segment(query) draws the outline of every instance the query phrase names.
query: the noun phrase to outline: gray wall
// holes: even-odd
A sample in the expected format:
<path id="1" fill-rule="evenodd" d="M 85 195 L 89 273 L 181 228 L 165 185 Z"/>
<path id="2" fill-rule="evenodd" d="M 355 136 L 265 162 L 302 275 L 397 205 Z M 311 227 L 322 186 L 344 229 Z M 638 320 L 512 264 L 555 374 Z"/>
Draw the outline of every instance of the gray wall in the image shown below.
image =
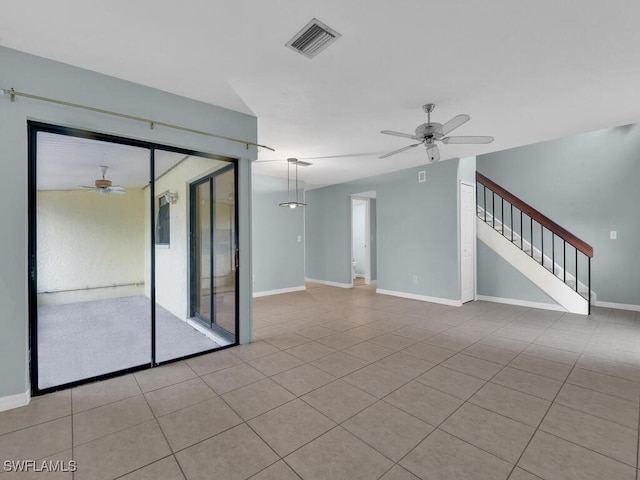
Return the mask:
<path id="1" fill-rule="evenodd" d="M 460 300 L 459 275 L 454 266 L 458 264 L 458 251 L 456 239 L 458 235 L 457 177 L 458 159 L 399 171 L 307 192 L 308 206 L 306 212 L 306 278 L 349 284 L 351 272 L 350 195 L 365 191 L 376 191 L 377 271 L 377 286 L 381 289 L 453 300 Z M 427 182 L 418 184 L 418 171 L 427 169 Z M 415 274 L 419 283 L 412 282 Z"/>
<path id="2" fill-rule="evenodd" d="M 640 125 L 636 124 L 594 132 L 484 155 L 477 158 L 477 170 L 519 197 L 592 246 L 594 250 L 592 265 L 592 290 L 596 292 L 598 301 L 640 306 L 640 257 L 637 253 L 637 246 L 640 235 L 640 217 L 637 212 L 640 201 L 640 190 L 637 185 L 640 178 Z M 526 299 L 533 294 L 531 289 L 522 289 L 520 293 L 492 288 L 490 284 L 509 284 L 508 279 L 517 276 L 515 270 L 500 273 L 508 277 L 498 279 L 497 271 L 478 281 L 478 293 L 484 294 L 491 289 L 496 296 Z M 617 230 L 618 240 L 609 240 L 610 230 Z M 488 260 L 479 256 L 479 263 Z"/>
<path id="3" fill-rule="evenodd" d="M 3 234 L 0 240 L 0 384 L 0 397 L 24 393 L 29 387 L 28 356 L 27 271 L 27 240 L 28 224 L 27 201 L 27 119 L 151 141 L 239 158 L 239 195 L 240 291 L 241 341 L 248 341 L 251 325 L 251 266 L 250 249 L 251 217 L 250 160 L 256 158 L 256 148 L 247 149 L 244 145 L 160 127 L 151 130 L 146 124 L 18 97 L 14 103 L 6 96 L 0 98 L 0 176 L 3 180 L 3 187 L 0 191 L 0 216 Z M 25 92 L 154 119 L 229 136 L 255 141 L 257 134 L 256 118 L 85 70 L 0 47 L 0 88 L 12 88 Z"/>
<path id="4" fill-rule="evenodd" d="M 253 286 L 254 293 L 297 287 L 304 287 L 304 208 L 293 209 L 281 207 L 277 204 L 287 201 L 287 179 L 261 175 L 254 175 L 252 180 L 253 192 L 252 240 L 253 270 L 254 279 Z M 302 240 L 298 243 L 298 235 Z M 304 189 L 301 183 L 300 190 Z"/>

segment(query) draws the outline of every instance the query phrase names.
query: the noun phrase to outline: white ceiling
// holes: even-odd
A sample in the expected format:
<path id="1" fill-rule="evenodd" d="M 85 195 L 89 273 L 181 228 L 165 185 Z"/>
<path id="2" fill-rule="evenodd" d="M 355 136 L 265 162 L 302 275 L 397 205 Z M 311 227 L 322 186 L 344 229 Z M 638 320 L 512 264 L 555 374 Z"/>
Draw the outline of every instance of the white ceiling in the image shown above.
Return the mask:
<path id="1" fill-rule="evenodd" d="M 37 167 L 36 178 L 38 190 L 80 190 L 84 186 L 93 186 L 95 180 L 102 177 L 100 166 L 108 166 L 105 178 L 112 181 L 114 185 L 122 186 L 128 189 L 143 188 L 149 184 L 150 154 L 149 149 L 102 141 L 44 132 L 39 132 L 37 138 Z M 186 155 L 167 151 L 157 151 L 155 158 L 155 174 L 156 178 L 184 159 Z"/>
<path id="2" fill-rule="evenodd" d="M 325 0 L 314 2 L 295 0 L 194 0 L 178 3 L 173 0 L 138 0 L 129 2 L 24 0 L 20 2 L 0 1 L 0 44 L 257 116 L 259 142 L 274 147 L 276 152 L 260 151 L 255 173 L 286 176 L 287 156 L 311 161 L 314 165 L 299 172 L 309 186 L 327 185 L 426 163 L 424 149 L 414 149 L 380 161 L 377 156 L 411 142 L 378 133 L 383 129 L 411 132 L 427 118 L 420 108 L 425 102 L 437 103 L 432 119 L 442 123 L 460 112 L 470 114 L 471 120 L 454 133 L 461 135 L 494 135 L 495 142 L 488 145 L 442 145 L 442 158 L 468 156 L 640 121 L 640 3 L 636 0 L 540 0 L 534 3 L 509 0 L 456 0 L 446 1 L 412 0 Z M 311 61 L 283 45 L 315 16 L 343 36 Z"/>

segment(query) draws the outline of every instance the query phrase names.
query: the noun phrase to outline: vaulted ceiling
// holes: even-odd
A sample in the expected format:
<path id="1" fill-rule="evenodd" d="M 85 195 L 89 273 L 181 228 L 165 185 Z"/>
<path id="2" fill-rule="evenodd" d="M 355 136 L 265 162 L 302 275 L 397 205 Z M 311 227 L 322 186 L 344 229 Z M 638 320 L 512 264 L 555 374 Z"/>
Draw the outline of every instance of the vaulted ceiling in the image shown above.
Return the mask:
<path id="1" fill-rule="evenodd" d="M 418 148 L 381 160 L 377 156 L 412 142 L 379 134 L 383 128 L 410 133 L 427 118 L 420 107 L 427 102 L 437 103 L 432 119 L 442 123 L 459 113 L 468 113 L 472 119 L 455 132 L 461 135 L 493 135 L 496 142 L 486 145 L 442 145 L 442 159 L 483 153 L 640 121 L 640 3 L 636 0 L 540 0 L 534 3 L 509 0 L 397 0 L 324 0 L 317 2 L 297 0 L 189 0 L 137 0 L 123 3 L 91 0 L 24 0 L 20 2 L 0 1 L 0 45 L 31 53 L 257 116 L 259 140 L 277 151 L 260 150 L 254 172 L 286 177 L 287 156 L 311 161 L 314 165 L 299 172 L 311 188 L 427 163 L 424 149 Z M 343 36 L 312 60 L 285 47 L 285 43 L 315 16 Z"/>

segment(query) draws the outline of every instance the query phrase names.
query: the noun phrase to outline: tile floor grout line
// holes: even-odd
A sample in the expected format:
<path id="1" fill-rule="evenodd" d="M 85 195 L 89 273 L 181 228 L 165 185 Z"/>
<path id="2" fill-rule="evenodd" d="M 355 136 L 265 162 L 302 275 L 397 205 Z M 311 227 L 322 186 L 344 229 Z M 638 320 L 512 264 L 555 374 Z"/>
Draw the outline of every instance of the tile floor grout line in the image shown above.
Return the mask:
<path id="1" fill-rule="evenodd" d="M 322 412 L 318 410 L 312 405 L 305 401 L 302 397 L 338 380 L 340 380 L 347 376 L 351 375 L 351 374 L 368 367 L 387 357 L 399 352 L 395 352 L 380 359 L 366 365 L 357 370 L 339 378 L 337 378 L 327 384 L 322 385 L 314 389 L 299 396 L 295 398 L 300 400 L 328 419 L 332 422 L 336 424 L 330 429 L 320 435 L 298 447 L 294 451 L 290 452 L 284 457 L 280 457 L 286 462 L 285 457 L 294 453 L 296 451 L 302 448 L 308 444 L 312 442 L 318 438 L 328 433 L 333 430 L 337 427 L 341 427 L 342 428 L 351 435 L 352 435 L 360 441 L 361 441 L 367 445 L 379 454 L 393 462 L 391 469 L 397 462 L 391 459 L 374 447 L 366 442 L 366 441 L 355 435 L 348 430 L 343 426 L 344 423 L 358 414 L 375 404 L 383 400 L 383 398 L 379 398 L 364 390 L 355 385 L 348 382 L 351 386 L 367 394 L 373 396 L 376 400 L 372 404 L 367 406 L 340 422 L 336 422 L 332 419 L 328 417 Z M 281 405 L 259 415 L 250 419 L 244 421 L 251 429 L 251 426 L 247 423 L 252 419 L 274 410 L 279 407 L 285 405 L 285 404 Z M 388 395 L 401 388 L 412 381 L 414 380 L 411 379 L 404 383 L 396 389 L 386 395 Z M 401 411 L 417 419 L 414 415 L 408 413 L 401 409 L 398 409 Z M 387 402 L 386 403 L 395 408 L 399 408 L 391 405 Z M 286 402 L 290 403 L 296 399 Z M 426 438 L 431 432 L 424 437 Z M 424 422 L 425 420 L 418 419 L 420 420 Z M 431 426 L 428 422 L 425 422 L 426 423 Z M 308 361 L 307 364 L 311 364 Z M 364 343 L 363 341 L 359 343 Z M 291 393 L 295 395 L 292 391 Z M 293 467 L 289 466 L 291 467 L 293 471 Z M 410 347 L 405 347 L 408 348 Z M 353 357 L 356 358 L 358 357 Z M 282 387 L 285 388 L 287 387 Z"/>
<path id="2" fill-rule="evenodd" d="M 546 415 L 553 404 L 555 400 L 554 396 L 554 401 L 551 401 L 548 406 L 547 411 L 538 424 L 538 427 L 536 427 L 529 440 L 516 461 L 513 465 L 513 467 L 509 473 L 505 478 L 506 479 L 510 477 L 517 466 L 518 463 L 524 454 L 530 443 L 538 429 L 539 426 L 542 422 L 546 416 Z M 437 425 L 434 431 L 439 430 L 441 425 L 442 425 L 458 411 L 461 407 L 467 403 L 470 403 L 473 405 L 476 405 L 472 403 L 469 400 L 473 397 L 468 397 L 470 398 L 465 401 L 448 416 L 441 422 Z M 505 365 L 489 379 L 485 381 L 485 384 L 482 388 L 487 384 L 491 382 L 492 379 L 508 366 L 509 365 Z M 418 444 L 400 459 L 398 462 L 399 463 L 416 448 L 421 443 L 425 441 L 423 440 Z M 459 439 L 461 440 L 468 444 L 480 449 L 486 452 L 486 451 L 481 448 L 474 445 L 469 442 L 466 442 L 465 440 Z M 481 339 L 479 339 L 479 340 L 473 343 L 472 345 L 479 343 Z M 501 458 L 489 452 L 487 452 L 497 458 Z M 503 415 L 493 412 L 506 418 L 510 418 Z M 556 394 L 556 398 L 558 394 L 562 387 L 561 387 Z M 443 430 L 440 431 L 442 431 L 450 435 L 452 435 Z M 433 433 L 432 431 L 427 437 Z M 534 343 L 530 342 L 530 345 Z M 445 361 L 447 360 L 443 360 L 443 362 Z M 508 462 L 506 463 L 510 463 L 512 462 Z M 531 427 L 530 424 L 529 427 Z M 470 347 L 471 345 L 468 346 Z M 567 377 L 568 379 L 568 374 Z M 504 387 L 507 388 L 509 387 Z M 515 419 L 510 419 L 513 420 Z M 521 423 L 523 422 L 518 422 Z"/>
<path id="3" fill-rule="evenodd" d="M 471 402 L 469 402 L 470 398 L 466 400 L 461 403 L 456 409 L 437 425 L 435 426 L 434 430 L 427 435 L 422 441 L 417 444 L 404 455 L 397 463 L 398 465 L 403 460 L 412 452 L 431 435 L 436 431 L 440 430 L 441 431 L 449 435 L 451 435 L 451 434 L 445 431 L 440 429 L 441 424 L 442 425 L 450 418 L 461 408 L 466 404 Z M 458 439 L 474 447 L 486 452 L 487 453 L 493 456 L 502 460 L 501 458 L 496 455 L 485 450 L 465 440 L 461 439 Z M 491 378 L 493 378 L 505 368 L 506 368 L 506 366 L 502 366 L 504 367 L 494 374 Z M 513 470 L 513 468 L 505 478 L 506 479 L 510 476 Z M 488 383 L 489 383 L 491 379 L 485 381 L 485 383 L 482 388 Z M 500 415 L 504 417 L 504 415 L 498 414 L 499 415 Z M 534 436 L 532 435 L 531 439 Z M 510 463 L 512 462 L 508 462 L 506 463 Z M 447 360 L 442 360 L 445 361 Z M 409 412 L 404 412 L 407 413 Z M 492 412 L 495 413 L 497 412 Z M 510 417 L 505 417 L 508 418 Z M 515 464 L 514 467 L 515 469 Z"/>
<path id="4" fill-rule="evenodd" d="M 509 474 L 507 478 L 511 476 L 513 472 L 520 462 L 536 434 L 540 429 L 540 427 L 544 421 L 548 414 L 551 409 L 555 403 L 557 398 L 562 390 L 566 384 L 567 380 L 575 368 L 577 361 L 571 368 L 560 388 L 556 393 L 553 399 L 550 403 L 545 413 L 542 417 L 526 445 L 515 463 L 514 467 Z M 568 440 L 562 439 L 566 441 Z"/>
<path id="5" fill-rule="evenodd" d="M 164 456 L 152 462 L 136 468 L 135 469 L 113 478 L 113 480 L 117 480 L 127 476 L 135 472 L 137 472 L 149 466 L 168 458 L 173 457 L 177 464 L 180 469 L 180 470 L 184 477 L 184 474 L 179 464 L 172 453 L 169 454 Z"/>
<path id="6" fill-rule="evenodd" d="M 30 395 L 30 400 L 27 404 L 22 406 L 0 411 L 0 418 L 5 414 L 9 414 L 8 412 L 21 409 L 29 408 L 33 408 L 34 404 L 35 404 L 43 400 L 46 400 L 51 396 L 59 395 L 71 390 L 69 387 L 68 389 L 56 391 L 42 395 L 34 396 L 36 397 Z M 70 414 L 64 414 L 45 420 L 30 424 L 26 426 L 0 433 L 0 437 L 12 433 L 28 428 L 39 425 L 68 416 Z M 2 470 L 0 473 L 4 473 Z"/>
<path id="7" fill-rule="evenodd" d="M 180 384 L 185 383 L 199 377 L 190 378 L 181 380 L 175 383 L 154 389 L 147 392 L 143 392 L 139 385 L 136 378 L 134 374 L 131 374 L 139 388 L 140 392 L 126 397 L 93 407 L 77 412 L 72 413 L 75 415 L 82 414 L 99 409 L 100 408 L 110 406 L 116 403 L 136 397 L 141 395 L 144 396 L 149 393 L 156 392 L 160 390 Z M 124 378 L 126 375 L 124 376 L 115 378 Z M 91 385 L 90 383 L 85 386 Z"/>
<path id="8" fill-rule="evenodd" d="M 409 378 L 409 380 L 402 385 L 398 387 L 394 390 L 381 399 L 377 397 L 375 401 L 372 405 L 374 405 L 379 402 L 384 400 L 389 395 L 413 381 L 421 382 L 417 380 L 420 376 L 437 366 L 441 366 L 443 368 L 450 368 L 454 371 L 462 373 L 460 374 L 471 375 L 463 370 L 457 370 L 451 367 L 443 365 L 448 359 L 454 356 L 461 354 L 468 355 L 473 358 L 478 360 L 491 362 L 493 361 L 480 357 L 476 357 L 475 355 L 465 352 L 472 346 L 478 344 L 485 345 L 491 348 L 502 349 L 499 347 L 497 347 L 488 343 L 484 343 L 488 337 L 495 337 L 504 338 L 505 342 L 508 341 L 517 342 L 521 342 L 527 345 L 526 347 L 518 352 L 514 352 L 513 350 L 501 349 L 514 354 L 514 359 L 521 355 L 525 355 L 533 357 L 539 360 L 554 362 L 554 360 L 550 360 L 544 357 L 535 355 L 530 355 L 532 353 L 525 351 L 535 345 L 542 347 L 547 348 L 561 352 L 565 352 L 578 353 L 570 350 L 565 350 L 562 348 L 558 348 L 555 346 L 550 346 L 542 344 L 537 342 L 540 338 L 542 336 L 548 333 L 553 333 L 554 336 L 561 332 L 560 336 L 564 337 L 565 336 L 575 332 L 571 330 L 565 330 L 557 327 L 558 323 L 564 321 L 573 321 L 572 317 L 567 315 L 563 314 L 554 319 L 542 329 L 540 334 L 535 339 L 528 341 L 523 341 L 516 338 L 502 337 L 496 334 L 497 331 L 506 326 L 511 325 L 512 327 L 517 329 L 518 327 L 516 319 L 525 317 L 531 312 L 536 311 L 533 309 L 527 309 L 522 311 L 516 316 L 509 316 L 509 320 L 501 326 L 494 328 L 490 331 L 487 329 L 474 329 L 472 322 L 479 321 L 478 319 L 483 316 L 489 316 L 488 312 L 494 311 L 497 312 L 501 311 L 501 307 L 497 305 L 494 309 L 486 311 L 478 311 L 473 315 L 458 322 L 454 324 L 450 323 L 446 328 L 425 338 L 413 343 L 412 345 L 409 345 L 398 350 L 393 350 L 393 352 L 372 362 L 366 359 L 367 364 L 359 369 L 337 378 L 328 383 L 334 382 L 338 380 L 342 380 L 346 377 L 352 374 L 369 366 L 374 365 L 385 370 L 394 374 L 393 370 L 389 370 L 376 364 L 378 363 L 386 358 L 396 354 L 397 353 L 403 353 L 419 360 L 430 363 L 426 359 L 409 354 L 405 352 L 405 350 L 416 344 L 423 343 L 429 345 L 433 345 L 434 347 L 443 348 L 436 344 L 431 344 L 425 341 L 434 337 L 439 336 L 451 337 L 452 338 L 464 342 L 469 341 L 465 339 L 465 326 L 465 324 L 471 334 L 467 338 L 472 338 L 479 337 L 475 341 L 461 349 L 454 352 L 452 356 L 442 360 L 440 362 L 433 365 L 428 369 L 420 374 L 420 375 Z M 545 419 L 548 415 L 551 408 L 555 405 L 563 405 L 559 403 L 558 404 L 557 399 L 560 392 L 566 385 L 574 385 L 569 379 L 570 375 L 573 373 L 576 368 L 583 368 L 588 371 L 593 372 L 599 375 L 604 375 L 608 378 L 617 379 L 631 382 L 636 383 L 640 383 L 632 380 L 627 379 L 623 377 L 619 377 L 606 373 L 600 372 L 596 370 L 590 370 L 590 368 L 576 365 L 580 359 L 586 356 L 590 356 L 596 358 L 596 359 L 600 358 L 598 354 L 589 353 L 585 353 L 588 348 L 593 345 L 598 345 L 593 342 L 594 337 L 598 331 L 599 327 L 603 324 L 604 320 L 597 319 L 598 325 L 595 329 L 591 331 L 590 340 L 586 341 L 583 346 L 581 351 L 578 355 L 577 359 L 570 365 L 569 373 L 565 376 L 564 381 L 561 382 L 561 386 L 554 396 L 553 400 L 551 400 L 549 407 L 542 418 L 542 419 L 535 428 L 531 438 L 522 452 L 517 462 L 522 458 L 534 436 L 538 430 L 567 442 L 578 446 L 584 449 L 589 450 L 598 454 L 612 459 L 613 461 L 627 465 L 629 465 L 625 463 L 620 461 L 609 456 L 583 446 L 577 443 L 562 438 L 557 435 L 547 432 L 541 426 Z M 367 342 L 371 344 L 386 348 L 384 345 L 378 345 L 374 340 L 386 335 L 400 335 L 396 333 L 399 330 L 408 326 L 413 326 L 419 329 L 416 322 L 412 320 L 407 323 L 403 322 L 397 325 L 396 325 L 395 329 L 380 331 L 382 332 L 380 335 L 366 339 L 357 339 L 361 341 L 357 345 Z M 454 320 L 453 310 L 448 309 L 444 309 L 440 311 L 424 312 L 419 313 L 428 317 L 432 317 L 426 320 L 440 321 L 437 319 L 441 318 L 447 321 Z M 542 378 L 553 379 L 551 380 L 559 381 L 552 377 L 547 377 L 543 375 L 516 367 L 513 367 L 509 362 L 505 364 L 501 364 L 500 362 L 492 362 L 501 365 L 501 369 L 488 380 L 472 375 L 471 376 L 475 378 L 480 378 L 484 382 L 483 386 L 490 382 L 495 384 L 494 380 L 496 375 L 497 375 L 507 367 L 516 369 L 520 371 L 524 371 L 530 374 L 539 376 Z M 372 309 L 373 302 L 369 302 L 361 301 L 365 309 L 365 313 L 363 313 L 363 319 Z M 312 326 L 323 326 L 327 322 L 338 320 L 338 319 L 331 318 L 331 319 L 324 321 L 314 321 L 313 325 L 309 325 L 301 328 L 308 328 Z M 384 320 L 376 318 L 376 319 L 355 326 L 346 330 L 347 331 L 360 326 L 369 326 L 369 324 L 376 322 L 382 322 Z M 384 307 L 392 313 L 395 306 L 402 305 L 402 301 L 398 300 L 395 304 L 389 304 Z M 582 388 L 586 390 L 592 391 L 606 395 L 611 393 L 602 392 L 598 390 L 592 390 L 591 385 L 586 387 L 576 384 L 577 387 Z M 303 396 L 325 386 L 325 384 L 299 396 L 295 394 L 293 394 L 295 398 L 302 400 L 306 405 L 306 401 L 302 399 L 302 395 Z M 339 424 L 335 426 L 341 426 L 344 430 L 344 423 L 354 416 L 358 414 L 364 410 L 370 407 L 371 405 L 364 408 L 358 412 L 347 419 L 344 420 Z M 455 414 L 455 410 L 453 413 L 437 426 L 435 427 L 434 431 L 439 429 L 439 430 L 443 431 L 440 427 L 453 415 Z M 470 402 L 470 398 L 474 395 L 466 399 L 459 399 L 462 403 L 456 411 L 460 408 L 467 403 L 474 405 Z M 311 361 L 312 362 L 325 357 L 318 357 L 317 359 L 309 361 L 302 359 L 298 359 L 303 362 L 302 365 L 312 365 Z M 271 345 L 279 352 L 287 352 L 288 349 L 283 349 L 274 345 L 270 344 L 267 340 L 263 340 L 268 344 Z M 522 393 L 526 395 L 531 395 L 531 394 L 517 390 L 505 385 L 500 385 L 506 389 L 513 390 Z M 159 389 L 166 388 L 182 383 L 192 379 L 186 379 L 178 382 L 174 384 L 168 385 L 165 387 L 161 387 Z M 350 313 L 346 313 L 340 318 L 346 321 L 350 318 L 352 318 Z M 300 325 L 300 322 L 296 323 L 293 319 L 286 322 L 286 323 L 294 325 Z M 417 308 L 415 311 L 411 308 L 410 312 L 417 317 L 419 311 Z M 242 364 L 245 364 L 251 366 L 248 362 L 236 356 Z M 148 406 L 151 407 L 147 400 L 146 393 L 159 390 L 158 388 L 149 392 L 142 393 L 145 397 Z M 637 468 L 638 464 L 637 448 L 636 451 L 636 476 L 638 472 Z M 244 423 L 251 428 L 248 422 L 252 419 L 246 420 L 242 419 L 242 423 Z M 617 360 L 614 359 L 607 359 L 603 358 L 603 360 L 613 363 Z M 386 458 L 389 458 L 383 454 L 373 447 L 371 445 L 371 448 L 382 455 Z M 340 334 L 349 335 L 343 332 L 346 331 L 337 331 L 333 334 Z M 315 340 L 311 339 L 299 345 L 305 345 Z M 368 394 L 369 393 L 354 385 L 351 385 L 355 388 Z M 350 355 L 343 351 L 346 349 L 342 349 L 332 353 L 342 352 L 346 355 Z M 614 397 L 619 398 L 623 400 L 631 401 L 623 397 L 618 397 L 617 395 L 613 395 Z M 473 443 L 462 441 L 482 450 L 483 449 L 472 444 Z M 512 475 L 516 468 L 518 468 L 516 462 L 516 466 L 511 470 L 510 475 Z M 598 418 L 602 418 L 587 412 L 583 412 L 587 415 L 591 415 Z M 72 437 L 72 455 L 74 454 L 73 435 Z M 368 445 L 366 441 L 361 440 L 357 435 L 351 434 L 363 442 Z M 399 462 L 395 462 L 394 463 L 392 459 L 393 464 L 389 469 L 393 468 L 393 465 L 399 465 Z M 72 421 L 73 422 L 74 411 L 72 406 L 72 413 L 71 411 Z M 426 386 L 435 390 L 439 390 L 438 388 L 425 385 Z M 202 381 L 202 376 L 196 374 L 196 378 L 200 378 Z M 278 374 L 277 373 L 271 376 L 267 376 L 264 378 L 270 378 Z M 496 455 L 492 454 L 489 451 L 488 453 L 498 458 L 502 458 Z M 618 423 L 607 419 L 603 419 L 616 424 Z M 296 333 L 296 335 L 305 336 L 294 331 L 292 333 Z M 492 412 L 498 415 L 505 417 L 503 415 L 496 412 Z M 214 390 L 214 395 L 218 395 L 221 399 L 222 398 L 220 394 L 219 396 Z M 612 316 L 612 310 L 610 310 L 608 315 Z M 284 328 L 290 328 L 289 325 L 284 325 Z M 290 402 L 286 402 L 285 404 L 273 408 L 279 408 L 279 407 L 284 405 Z M 211 386 L 207 384 L 207 387 L 212 390 Z M 371 326 L 367 328 L 375 329 L 375 327 Z M 261 358 L 265 356 L 260 356 L 255 358 L 257 359 Z M 632 428 L 625 425 L 622 425 L 626 428 Z M 157 418 L 154 413 L 154 419 L 156 419 L 157 424 Z M 190 369 L 193 370 L 191 366 L 187 364 Z M 450 395 L 452 395 L 444 391 L 443 393 Z M 569 409 L 573 409 L 573 407 L 565 407 Z M 418 443 L 418 445 L 424 441 L 424 439 Z M 326 372 L 332 376 L 334 375 L 329 372 Z M 356 309 L 352 309 L 351 312 L 356 311 Z M 214 436 L 224 433 L 220 432 Z M 334 425 L 329 431 L 335 428 Z M 315 409 L 312 404 L 308 406 L 310 406 Z M 426 439 L 432 432 L 424 438 Z M 303 309 L 308 307 L 299 307 Z M 630 366 L 636 366 L 631 363 Z M 580 329 L 574 329 L 579 333 L 578 330 Z M 566 363 L 564 362 L 555 362 L 558 363 Z M 399 409 L 405 413 L 403 409 Z M 73 426 L 72 428 L 72 436 L 73 434 Z M 324 356 L 331 355 L 330 353 Z M 282 374 L 284 372 L 277 372 Z M 479 408 L 485 408 L 480 406 L 479 406 Z M 621 325 L 627 325 L 625 324 L 618 324 Z M 320 414 L 324 415 L 321 411 Z M 351 323 L 357 323 L 356 321 Z M 288 333 L 287 331 L 282 333 Z M 458 337 L 459 334 L 462 337 Z M 571 341 L 568 338 L 567 341 Z M 504 418 L 510 418 L 509 416 Z M 383 473 L 384 476 L 387 473 Z M 403 313 L 403 318 L 405 318 L 404 315 Z M 404 337 L 407 338 L 412 338 L 410 337 Z M 207 372 L 210 373 L 215 373 L 213 372 Z M 636 313 L 636 318 L 638 315 Z M 295 346 L 290 348 L 295 348 Z M 208 400 L 203 400 L 204 402 Z M 242 425 L 239 424 L 235 426 Z M 308 441 L 305 445 L 309 443 Z M 382 326 L 382 323 L 379 325 Z M 172 455 L 175 457 L 175 454 Z M 492 327 L 496 325 L 494 324 Z M 640 415 L 639 420 L 640 422 Z M 269 410 L 270 411 L 274 409 Z M 163 433 L 164 436 L 164 430 Z M 165 438 L 166 441 L 166 435 Z"/>
<path id="9" fill-rule="evenodd" d="M 146 403 L 154 418 L 155 423 L 162 434 L 164 440 L 170 451 L 170 455 L 157 459 L 152 462 L 141 467 L 138 470 L 170 456 L 172 456 L 185 480 L 187 477 L 183 470 L 181 465 L 176 458 L 170 443 L 163 429 L 146 397 L 143 392 L 143 395 Z M 134 374 L 134 380 L 138 383 L 138 387 L 142 390 L 137 379 Z M 126 474 L 131 473 L 130 471 Z"/>

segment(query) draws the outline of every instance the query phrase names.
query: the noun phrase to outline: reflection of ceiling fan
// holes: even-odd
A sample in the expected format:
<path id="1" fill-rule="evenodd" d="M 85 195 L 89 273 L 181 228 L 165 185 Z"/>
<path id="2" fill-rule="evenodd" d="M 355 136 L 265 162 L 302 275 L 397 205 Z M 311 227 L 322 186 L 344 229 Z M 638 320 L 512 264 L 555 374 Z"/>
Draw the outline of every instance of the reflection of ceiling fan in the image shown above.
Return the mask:
<path id="1" fill-rule="evenodd" d="M 108 167 L 109 166 L 99 166 L 102 175 L 102 179 L 96 179 L 94 186 L 90 186 L 80 185 L 80 187 L 93 190 L 98 191 L 102 194 L 106 194 L 113 193 L 122 195 L 126 193 L 125 188 L 117 185 L 113 187 L 111 180 L 106 179 L 105 177 Z"/>
<path id="2" fill-rule="evenodd" d="M 446 136 L 452 131 L 470 120 L 469 115 L 463 114 L 457 115 L 444 124 L 437 123 L 430 120 L 430 115 L 436 105 L 432 103 L 428 103 L 422 107 L 428 116 L 428 122 L 420 125 L 416 129 L 414 134 L 407 134 L 399 132 L 387 130 L 382 130 L 381 133 L 391 135 L 398 136 L 415 140 L 419 140 L 419 143 L 413 144 L 388 153 L 381 156 L 378 158 L 385 158 L 424 144 L 430 161 L 435 162 L 440 159 L 440 154 L 437 146 L 434 142 L 439 141 L 445 144 L 483 144 L 490 143 L 495 139 L 490 136 Z"/>

